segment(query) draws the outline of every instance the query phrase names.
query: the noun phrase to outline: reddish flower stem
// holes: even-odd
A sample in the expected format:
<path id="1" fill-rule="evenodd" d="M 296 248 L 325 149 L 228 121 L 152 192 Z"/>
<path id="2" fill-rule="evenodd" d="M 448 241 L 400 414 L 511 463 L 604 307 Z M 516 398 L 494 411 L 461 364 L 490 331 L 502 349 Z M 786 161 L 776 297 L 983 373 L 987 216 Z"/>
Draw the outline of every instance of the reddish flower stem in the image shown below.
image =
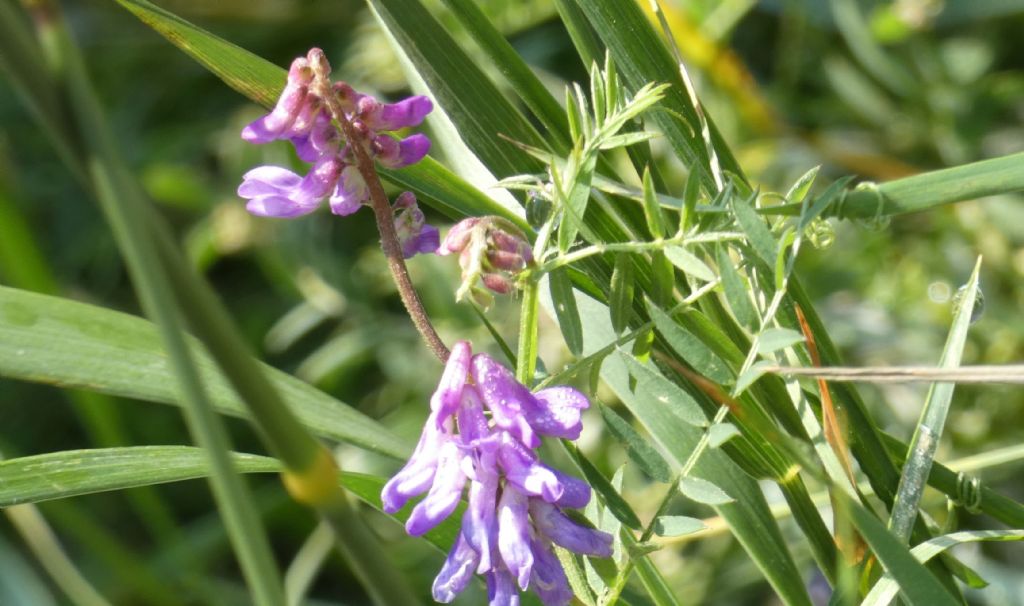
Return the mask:
<path id="1" fill-rule="evenodd" d="M 346 115 L 329 83 L 318 78 L 314 84 L 317 94 L 326 104 L 332 116 L 340 126 L 356 160 L 356 166 L 368 188 L 371 204 L 379 231 L 385 257 L 403 303 L 416 327 L 428 347 L 442 363 L 446 362 L 450 353 L 431 323 L 408 273 L 402 250 L 394 225 L 394 214 L 376 170 L 374 162 L 367 151 L 359 134 Z"/>

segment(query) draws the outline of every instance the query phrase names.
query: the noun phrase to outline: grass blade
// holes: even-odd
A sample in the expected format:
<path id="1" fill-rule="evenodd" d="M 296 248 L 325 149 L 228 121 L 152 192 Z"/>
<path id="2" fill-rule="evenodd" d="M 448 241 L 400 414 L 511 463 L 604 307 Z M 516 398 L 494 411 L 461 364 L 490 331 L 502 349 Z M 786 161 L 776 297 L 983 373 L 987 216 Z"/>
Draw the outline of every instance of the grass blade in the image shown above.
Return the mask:
<path id="1" fill-rule="evenodd" d="M 909 449 L 890 519 L 889 526 L 893 533 L 905 543 L 909 540 L 920 502 L 944 426 L 955 387 L 954 383 L 934 383 L 930 389 Z M 981 262 L 980 257 L 967 284 L 961 292 L 960 302 L 940 360 L 940 367 L 951 368 L 959 365 L 979 288 L 978 279 Z"/>
<path id="2" fill-rule="evenodd" d="M 24 380 L 62 385 L 155 402 L 178 404 L 171 371 L 155 327 L 144 319 L 69 300 L 0 287 L 0 375 Z M 382 425 L 290 375 L 265 367 L 268 375 L 303 423 L 317 434 L 331 439 L 348 442 L 396 458 L 404 458 L 412 447 Z M 224 414 L 247 418 L 248 414 L 237 395 L 196 342 L 192 341 L 191 347 L 200 375 L 215 409 Z M 59 340 L 61 348 L 51 346 Z"/>

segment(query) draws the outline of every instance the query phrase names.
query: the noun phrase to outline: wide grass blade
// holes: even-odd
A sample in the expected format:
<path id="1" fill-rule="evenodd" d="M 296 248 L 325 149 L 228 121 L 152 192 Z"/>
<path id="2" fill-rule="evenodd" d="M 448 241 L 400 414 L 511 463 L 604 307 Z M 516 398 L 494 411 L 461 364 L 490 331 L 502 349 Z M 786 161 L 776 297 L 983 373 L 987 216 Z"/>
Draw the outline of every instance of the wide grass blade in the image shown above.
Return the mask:
<path id="1" fill-rule="evenodd" d="M 170 368 L 155 326 L 140 318 L 69 300 L 0 287 L 0 375 L 25 380 L 78 388 L 162 403 L 176 404 L 177 400 Z M 404 458 L 412 446 L 385 427 L 309 385 L 282 372 L 266 367 L 269 377 L 304 425 L 317 434 L 332 439 L 347 442 L 396 458 Z M 215 409 L 224 414 L 247 418 L 248 413 L 236 394 L 198 344 L 193 341 L 191 347 L 201 377 Z"/>
<path id="2" fill-rule="evenodd" d="M 137 446 L 115 448 L 66 451 L 16 458 L 0 462 L 0 507 L 72 497 L 82 495 L 208 477 L 209 469 L 202 449 L 189 446 Z M 364 474 L 343 472 L 339 476 L 340 485 L 377 510 L 381 509 L 380 494 L 386 479 Z M 279 473 L 285 468 L 274 458 L 242 453 L 231 453 L 232 461 L 240 473 Z M 434 545 L 445 552 L 450 548 L 459 530 L 458 515 L 454 515 L 424 536 Z M 394 516 L 403 523 L 411 511 L 411 507 L 407 507 Z"/>

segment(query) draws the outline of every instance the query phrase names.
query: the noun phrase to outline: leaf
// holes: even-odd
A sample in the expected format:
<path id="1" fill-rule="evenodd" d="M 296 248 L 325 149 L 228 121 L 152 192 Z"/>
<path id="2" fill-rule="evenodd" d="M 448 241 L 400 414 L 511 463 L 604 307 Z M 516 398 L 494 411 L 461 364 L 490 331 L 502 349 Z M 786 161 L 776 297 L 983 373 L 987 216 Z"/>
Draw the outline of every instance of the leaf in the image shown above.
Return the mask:
<path id="1" fill-rule="evenodd" d="M 733 397 L 737 397 L 744 392 L 756 381 L 765 374 L 767 368 L 775 365 L 774 361 L 766 360 L 761 360 L 754 363 L 737 378 L 733 391 Z"/>
<path id="2" fill-rule="evenodd" d="M 933 383 L 929 390 L 924 407 L 910 444 L 906 461 L 904 465 L 890 519 L 889 526 L 893 533 L 905 542 L 909 540 L 920 502 L 933 462 L 943 430 L 955 387 L 955 383 Z M 960 293 L 957 310 L 938 365 L 942 368 L 954 368 L 959 366 L 979 289 L 978 283 L 981 260 L 979 256 L 969 281 Z"/>
<path id="3" fill-rule="evenodd" d="M 661 135 L 657 133 L 648 131 L 631 132 L 623 133 L 602 139 L 598 149 L 605 150 L 609 150 L 621 147 L 626 147 L 654 139 Z"/>
<path id="4" fill-rule="evenodd" d="M 418 0 L 370 0 L 370 5 L 402 48 L 431 91 L 434 99 L 450 118 L 468 147 L 496 177 L 502 178 L 517 174 L 538 172 L 541 167 L 509 141 L 515 141 L 547 149 L 546 142 L 526 119 L 501 93 L 478 66 L 478 62 L 472 58 L 456 43 L 448 32 Z"/>
<path id="5" fill-rule="evenodd" d="M 657 535 L 665 537 L 681 536 L 694 533 L 703 530 L 707 527 L 702 520 L 695 518 L 683 516 L 660 516 L 654 522 L 654 531 Z"/>
<path id="6" fill-rule="evenodd" d="M 616 333 L 620 335 L 628 328 L 630 318 L 632 317 L 635 282 L 633 276 L 633 264 L 628 253 L 621 252 L 616 255 L 614 267 L 610 285 L 609 306 L 612 326 Z"/>
<path id="7" fill-rule="evenodd" d="M 685 233 L 689 225 L 693 220 L 697 202 L 700 195 L 701 185 L 700 171 L 699 167 L 693 167 L 687 177 L 683 195 L 683 204 L 680 212 L 679 233 Z"/>
<path id="8" fill-rule="evenodd" d="M 925 563 L 950 548 L 960 544 L 984 541 L 1019 541 L 1024 540 L 1024 530 L 979 530 L 977 531 L 964 531 L 936 537 L 914 547 L 911 552 L 919 562 Z M 887 606 L 895 598 L 899 591 L 899 584 L 887 573 L 883 578 L 878 580 L 864 599 L 860 606 Z"/>
<path id="9" fill-rule="evenodd" d="M 732 424 L 723 422 L 715 424 L 708 428 L 709 444 L 712 448 L 717 448 L 731 439 L 740 435 L 740 431 Z"/>
<path id="10" fill-rule="evenodd" d="M 811 188 L 819 171 L 820 166 L 815 166 L 802 175 L 792 186 L 785 195 L 786 202 L 791 203 L 801 203 L 807 195 Z"/>
<path id="11" fill-rule="evenodd" d="M 673 266 L 666 256 L 663 250 L 655 250 L 650 253 L 650 268 L 652 279 L 651 294 L 650 292 L 651 299 L 661 306 L 669 306 L 672 302 L 672 297 L 675 286 L 675 278 Z"/>
<path id="12" fill-rule="evenodd" d="M 549 273 L 549 285 L 551 296 L 560 328 L 570 351 L 573 355 L 579 357 L 583 350 L 583 337 L 581 324 L 571 281 L 567 273 L 564 269 L 559 268 Z"/>
<path id="13" fill-rule="evenodd" d="M 733 263 L 725 246 L 718 247 L 716 260 L 726 300 L 738 322 L 748 329 L 754 329 L 759 321 L 758 316 L 750 300 L 747 289 L 737 267 Z"/>
<path id="14" fill-rule="evenodd" d="M 0 287 L 0 375 L 23 380 L 73 387 L 131 398 L 177 405 L 175 383 L 155 327 L 149 322 L 140 318 L 69 300 Z M 307 384 L 276 369 L 265 367 L 268 376 L 301 422 L 318 435 L 352 444 L 396 458 L 404 458 L 411 450 L 410 445 L 386 427 Z M 215 408 L 221 413 L 244 418 L 248 415 L 237 395 L 198 343 L 193 340 L 193 354 L 204 385 Z"/>
<path id="15" fill-rule="evenodd" d="M 709 481 L 695 477 L 685 477 L 680 480 L 679 488 L 680 492 L 692 500 L 701 503 L 711 505 L 723 505 L 736 501 L 718 486 Z"/>
<path id="16" fill-rule="evenodd" d="M 207 477 L 206 454 L 201 448 L 186 446 L 141 446 L 131 447 L 64 451 L 0 461 L 0 507 L 72 497 L 81 495 Z M 232 462 L 240 473 L 278 472 L 283 469 L 278 460 L 267 457 L 232 452 Z"/>
<path id="17" fill-rule="evenodd" d="M 603 474 L 585 457 L 573 446 L 567 446 L 566 448 L 595 492 L 599 494 L 608 510 L 623 524 L 631 529 L 638 530 L 643 526 L 636 514 Z"/>
<path id="18" fill-rule="evenodd" d="M 664 238 L 666 233 L 663 216 L 654 186 L 649 167 L 645 167 L 642 179 L 643 203 L 644 213 L 649 231 L 652 237 L 656 239 L 660 239 Z"/>
<path id="19" fill-rule="evenodd" d="M 589 155 L 575 159 L 577 169 L 573 182 L 561 184 L 562 189 L 568 185 L 569 189 L 563 200 L 563 209 L 564 213 L 558 231 L 558 249 L 564 253 L 572 246 L 583 223 L 591 192 L 591 184 L 596 163 L 596 155 Z M 567 169 L 565 174 L 574 174 Z M 571 158 L 570 165 L 574 162 Z"/>
<path id="20" fill-rule="evenodd" d="M 674 245 L 666 247 L 664 251 L 666 256 L 672 264 L 685 273 L 705 281 L 713 281 L 716 277 L 713 271 L 702 261 L 683 247 Z"/>
<path id="21" fill-rule="evenodd" d="M 662 310 L 648 302 L 647 309 L 658 331 L 676 353 L 699 373 L 720 384 L 732 382 L 733 376 L 726 363 L 696 336 L 684 330 L 670 317 Z"/>
<path id="22" fill-rule="evenodd" d="M 787 348 L 804 341 L 804 336 L 799 332 L 791 329 L 783 328 L 768 328 L 759 335 L 758 342 L 758 353 L 762 355 L 766 355 L 781 349 Z"/>
<path id="23" fill-rule="evenodd" d="M 25 503 L 33 503 L 82 495 L 207 477 L 206 453 L 201 448 L 187 446 L 136 446 L 113 448 L 63 451 L 0 461 L 0 508 Z M 386 479 L 359 473 L 341 473 L 338 478 L 342 486 L 376 509 L 381 510 L 380 493 Z M 275 473 L 283 469 L 279 461 L 273 458 L 243 453 L 231 453 L 232 462 L 239 473 Z M 445 552 L 450 548 L 459 530 L 458 516 L 454 515 L 424 536 L 434 545 Z M 394 516 L 404 522 L 411 510 L 408 506 Z"/>
<path id="24" fill-rule="evenodd" d="M 753 197 L 745 200 L 734 196 L 731 200 L 731 205 L 739 225 L 746 235 L 751 246 L 758 257 L 769 267 L 774 267 L 776 259 L 776 241 L 764 220 L 755 210 L 753 206 Z"/>
<path id="25" fill-rule="evenodd" d="M 906 546 L 902 544 L 899 539 L 889 532 L 877 518 L 841 491 L 834 491 L 834 502 L 839 511 L 849 517 L 857 529 L 867 542 L 877 558 L 898 583 L 903 595 L 912 606 L 954 606 L 960 603 L 945 589 L 936 576 L 915 559 Z"/>
<path id="26" fill-rule="evenodd" d="M 131 12 L 142 21 L 187 53 L 237 91 L 266 107 L 274 106 L 285 84 L 285 71 L 273 64 L 235 45 L 223 40 L 171 13 L 144 0 L 117 0 L 119 4 Z"/>
<path id="27" fill-rule="evenodd" d="M 600 411 L 608 429 L 626 449 L 629 456 L 643 471 L 653 479 L 663 483 L 668 483 L 672 481 L 671 472 L 668 465 L 655 448 L 650 445 L 628 422 L 623 419 L 611 407 L 600 405 Z"/>
<path id="28" fill-rule="evenodd" d="M 653 29 L 637 3 L 618 0 L 589 0 L 575 2 L 607 47 L 625 88 L 634 92 L 651 83 L 669 84 L 659 105 L 670 111 L 650 113 L 650 121 L 655 122 L 685 166 L 700 166 L 705 188 L 711 191 L 716 187 L 711 175 L 709 156 L 700 132 L 699 120 L 681 78 L 678 65 L 672 58 L 658 33 Z M 712 139 L 724 168 L 740 174 L 741 170 L 732 156 L 713 123 L 709 120 Z"/>
<path id="29" fill-rule="evenodd" d="M 631 356 L 620 350 L 620 355 L 630 374 L 636 381 L 635 393 L 643 403 L 643 406 L 651 408 L 653 413 L 658 416 L 667 416 L 666 423 L 671 418 L 678 419 L 692 426 L 703 427 L 708 424 L 705 414 L 698 403 L 680 387 L 654 370 L 642 365 Z"/>

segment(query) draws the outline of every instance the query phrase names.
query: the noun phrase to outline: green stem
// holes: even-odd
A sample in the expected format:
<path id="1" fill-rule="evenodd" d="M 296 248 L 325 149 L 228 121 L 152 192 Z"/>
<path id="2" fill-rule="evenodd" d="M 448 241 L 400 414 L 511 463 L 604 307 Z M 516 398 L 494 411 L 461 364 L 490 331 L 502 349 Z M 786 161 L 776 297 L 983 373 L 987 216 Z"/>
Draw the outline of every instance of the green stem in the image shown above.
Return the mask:
<path id="1" fill-rule="evenodd" d="M 536 367 L 539 306 L 539 282 L 534 279 L 528 279 L 523 289 L 520 315 L 519 338 L 517 353 L 516 377 L 519 382 L 528 387 L 532 385 Z"/>

